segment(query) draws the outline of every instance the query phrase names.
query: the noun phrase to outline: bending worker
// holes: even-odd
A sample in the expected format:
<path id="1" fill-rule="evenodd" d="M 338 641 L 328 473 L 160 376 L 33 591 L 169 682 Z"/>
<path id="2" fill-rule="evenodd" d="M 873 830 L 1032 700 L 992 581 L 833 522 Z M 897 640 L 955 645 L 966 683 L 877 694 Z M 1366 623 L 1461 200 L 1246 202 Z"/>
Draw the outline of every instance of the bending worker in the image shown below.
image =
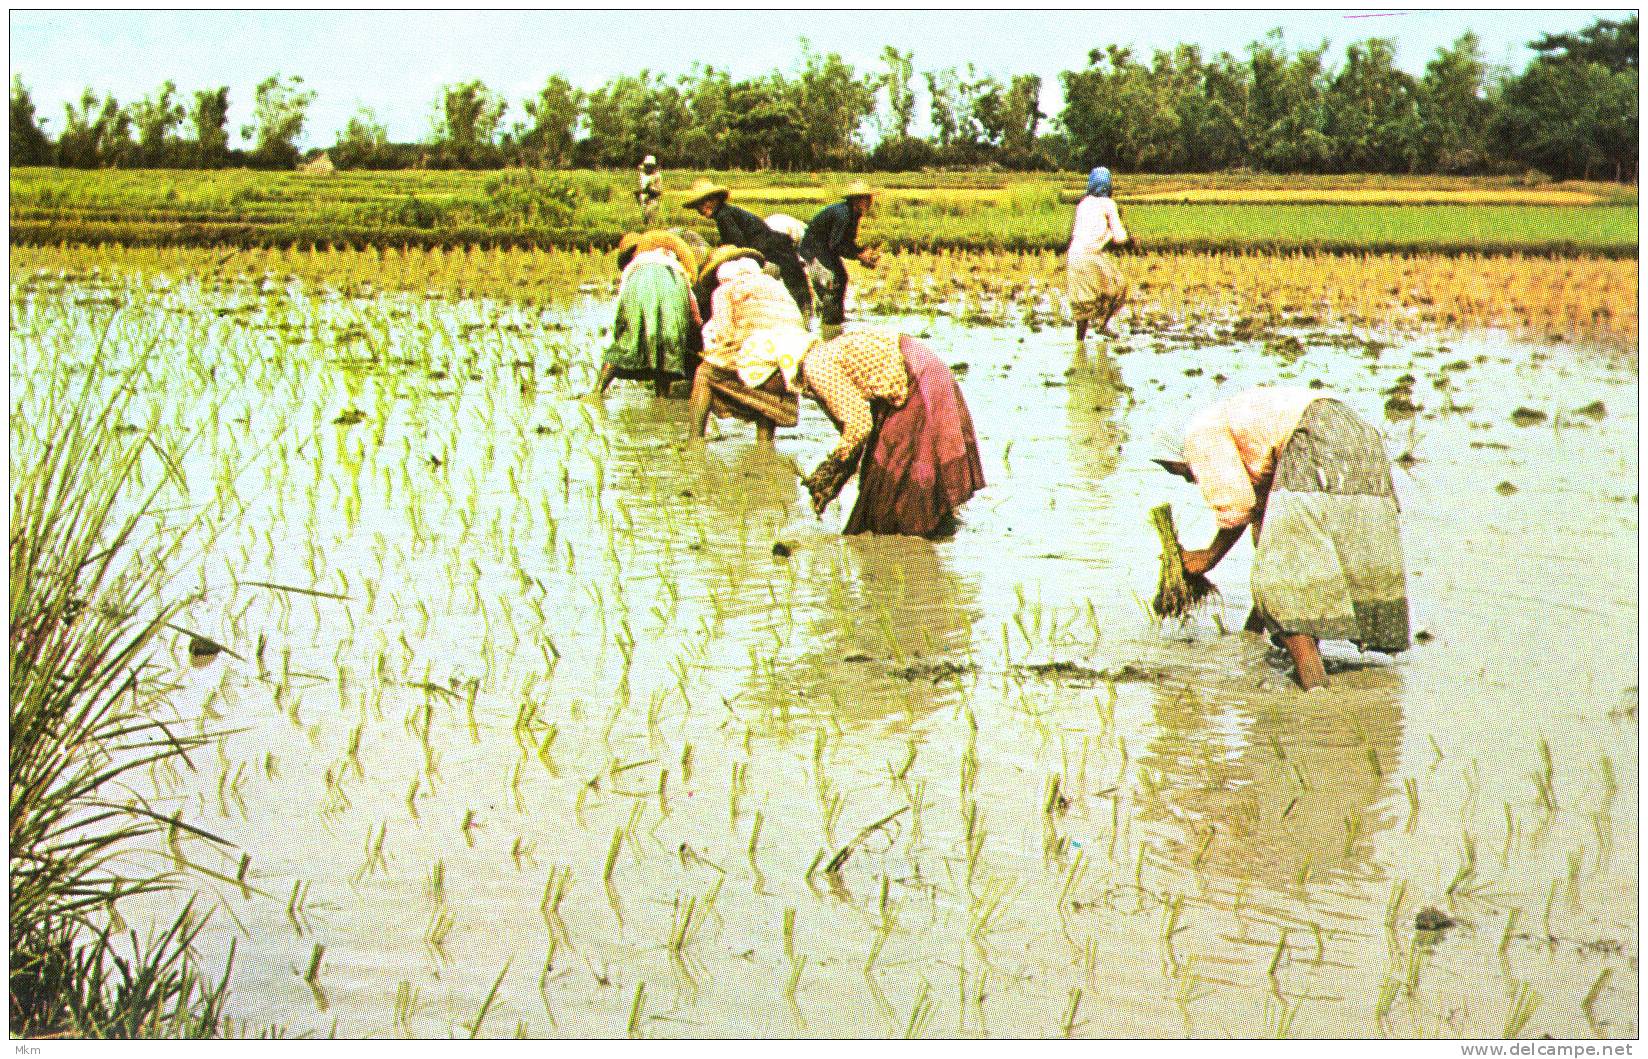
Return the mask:
<path id="1" fill-rule="evenodd" d="M 839 334 L 844 323 L 847 274 L 843 259 L 852 259 L 872 268 L 879 259 L 879 250 L 861 248 L 857 243 L 859 221 L 869 212 L 874 192 L 864 181 L 856 181 L 848 188 L 843 200 L 824 208 L 808 224 L 799 248 L 801 258 L 808 262 L 808 272 L 818 287 L 821 334 L 826 341 Z"/>
<path id="2" fill-rule="evenodd" d="M 812 311 L 812 294 L 794 241 L 773 229 L 759 217 L 747 210 L 731 205 L 729 189 L 708 179 L 699 179 L 692 187 L 684 207 L 695 210 L 716 223 L 720 245 L 756 250 L 763 259 L 777 267 L 786 289 L 805 319 Z"/>

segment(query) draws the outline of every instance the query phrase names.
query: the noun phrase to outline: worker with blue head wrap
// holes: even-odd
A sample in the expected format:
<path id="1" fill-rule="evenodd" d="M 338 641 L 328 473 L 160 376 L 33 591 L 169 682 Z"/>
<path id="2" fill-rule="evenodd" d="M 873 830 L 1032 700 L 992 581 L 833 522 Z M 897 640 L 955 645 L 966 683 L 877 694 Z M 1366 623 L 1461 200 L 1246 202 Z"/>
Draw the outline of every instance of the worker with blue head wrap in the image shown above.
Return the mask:
<path id="1" fill-rule="evenodd" d="M 1069 295 L 1078 344 L 1084 342 L 1089 324 L 1096 323 L 1098 332 L 1108 334 L 1108 322 L 1126 301 L 1128 282 L 1104 251 L 1110 244 L 1127 242 L 1128 238 L 1112 195 L 1112 175 L 1106 166 L 1092 168 L 1088 178 L 1086 193 L 1077 206 L 1067 258 Z"/>

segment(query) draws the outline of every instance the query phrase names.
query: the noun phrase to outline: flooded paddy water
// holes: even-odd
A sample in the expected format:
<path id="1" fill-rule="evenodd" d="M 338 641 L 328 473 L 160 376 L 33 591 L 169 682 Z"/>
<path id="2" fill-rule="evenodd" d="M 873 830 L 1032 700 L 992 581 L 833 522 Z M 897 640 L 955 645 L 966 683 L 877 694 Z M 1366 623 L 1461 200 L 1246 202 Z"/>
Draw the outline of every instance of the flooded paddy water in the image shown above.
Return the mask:
<path id="1" fill-rule="evenodd" d="M 1635 1036 L 1637 1007 L 1637 375 L 1633 357 L 1494 334 L 1371 333 L 1134 316 L 1078 355 L 1066 327 L 964 324 L 965 312 L 875 318 L 924 337 L 957 372 L 975 418 L 989 482 L 946 541 L 839 536 L 853 494 L 817 520 L 797 479 L 835 440 L 816 406 L 768 452 L 741 423 L 704 445 L 685 442 L 685 405 L 621 383 L 600 406 L 583 401 L 611 315 L 610 298 L 583 296 L 544 308 L 254 282 L 201 284 L 52 273 L 12 277 L 12 430 L 66 377 L 129 371 L 158 446 L 143 473 L 188 483 L 167 519 L 200 518 L 198 560 L 175 583 L 194 598 L 177 623 L 228 648 L 204 660 L 171 643 L 177 710 L 222 738 L 144 793 L 232 843 L 226 850 L 178 835 L 173 851 L 223 876 L 202 882 L 213 915 L 198 944 L 207 968 L 234 952 L 230 1012 L 247 1032 L 364 1036 Z M 1157 548 L 1146 511 L 1169 500 L 1191 545 L 1211 537 L 1213 521 L 1193 489 L 1148 463 L 1151 428 L 1223 386 L 1276 381 L 1329 387 L 1383 428 L 1397 471 L 1417 644 L 1396 660 L 1329 646 L 1332 691 L 1300 694 L 1269 643 L 1237 632 L 1248 608 L 1246 543 L 1214 572 L 1224 601 L 1183 628 L 1148 619 Z"/>

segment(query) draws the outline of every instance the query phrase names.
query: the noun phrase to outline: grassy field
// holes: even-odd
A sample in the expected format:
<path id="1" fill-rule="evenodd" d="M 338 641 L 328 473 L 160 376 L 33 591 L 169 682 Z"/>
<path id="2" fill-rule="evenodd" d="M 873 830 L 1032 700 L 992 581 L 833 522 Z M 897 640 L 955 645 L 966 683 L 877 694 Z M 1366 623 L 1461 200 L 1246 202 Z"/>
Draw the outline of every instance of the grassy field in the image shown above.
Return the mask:
<path id="1" fill-rule="evenodd" d="M 21 169 L 12 172 L 10 217 L 13 244 L 104 243 L 137 246 L 307 247 L 508 247 L 607 249 L 640 219 L 627 194 L 631 174 L 587 171 L 546 173 L 512 172 L 291 173 Z M 1639 207 L 1634 185 L 1457 178 L 1297 177 L 1240 175 L 1123 177 L 1117 199 L 1139 244 L 1154 250 L 1494 253 L 1636 257 Z M 867 176 L 883 193 L 862 234 L 893 249 L 1054 250 L 1063 248 L 1081 181 L 1066 174 L 903 174 Z M 786 212 L 806 220 L 853 178 L 845 174 L 709 174 L 671 171 L 663 218 L 714 235 L 712 226 L 678 206 L 694 177 L 712 175 L 734 189 L 735 201 L 759 213 Z"/>

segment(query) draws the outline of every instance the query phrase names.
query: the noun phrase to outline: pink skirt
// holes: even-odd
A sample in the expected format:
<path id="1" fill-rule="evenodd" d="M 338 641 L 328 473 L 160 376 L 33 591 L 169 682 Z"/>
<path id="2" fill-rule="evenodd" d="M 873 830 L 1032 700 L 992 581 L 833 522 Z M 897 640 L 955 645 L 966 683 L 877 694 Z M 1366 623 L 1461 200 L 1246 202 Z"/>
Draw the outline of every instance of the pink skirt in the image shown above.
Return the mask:
<path id="1" fill-rule="evenodd" d="M 859 468 L 859 494 L 843 533 L 850 534 L 865 532 L 927 536 L 943 528 L 951 513 L 986 484 L 971 416 L 961 391 L 951 371 L 923 342 L 901 334 L 900 345 L 910 381 L 908 398 L 901 408 L 877 406 L 875 426 Z"/>

